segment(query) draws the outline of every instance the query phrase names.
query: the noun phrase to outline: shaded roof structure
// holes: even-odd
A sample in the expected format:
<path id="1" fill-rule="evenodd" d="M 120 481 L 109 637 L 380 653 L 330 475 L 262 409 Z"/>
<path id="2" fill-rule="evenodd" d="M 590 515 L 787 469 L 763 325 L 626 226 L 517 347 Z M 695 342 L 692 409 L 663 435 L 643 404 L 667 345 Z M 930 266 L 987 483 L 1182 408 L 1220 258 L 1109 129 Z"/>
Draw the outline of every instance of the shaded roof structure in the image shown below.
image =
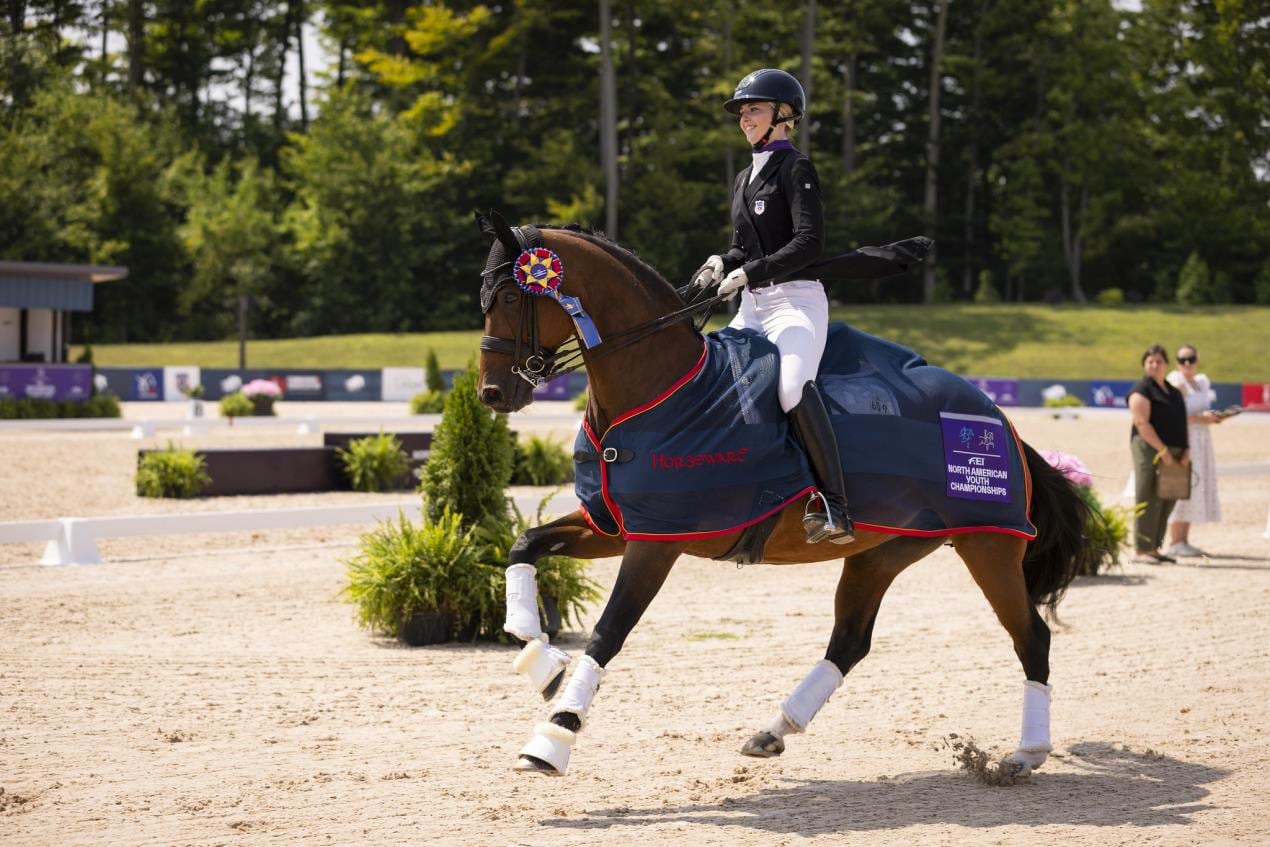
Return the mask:
<path id="1" fill-rule="evenodd" d="M 65 311 L 91 311 L 93 302 L 92 286 L 97 283 L 119 280 L 128 277 L 128 268 L 120 266 L 107 266 L 34 262 L 0 261 L 0 307 L 27 309 L 51 309 Z"/>

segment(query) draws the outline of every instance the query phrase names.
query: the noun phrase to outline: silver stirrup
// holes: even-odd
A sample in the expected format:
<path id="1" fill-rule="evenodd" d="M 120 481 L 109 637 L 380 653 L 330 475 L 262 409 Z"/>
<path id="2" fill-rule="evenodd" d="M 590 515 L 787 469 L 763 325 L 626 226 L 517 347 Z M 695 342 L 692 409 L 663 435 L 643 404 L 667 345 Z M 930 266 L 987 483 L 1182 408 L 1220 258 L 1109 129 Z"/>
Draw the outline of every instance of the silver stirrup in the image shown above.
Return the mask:
<path id="1" fill-rule="evenodd" d="M 806 543 L 815 544 L 827 539 L 836 544 L 846 544 L 854 541 L 854 535 L 835 524 L 827 499 L 820 491 L 814 491 L 809 496 L 804 512 L 803 525 L 806 535 Z M 812 511 L 813 503 L 818 499 L 823 508 L 823 522 L 821 513 Z"/>

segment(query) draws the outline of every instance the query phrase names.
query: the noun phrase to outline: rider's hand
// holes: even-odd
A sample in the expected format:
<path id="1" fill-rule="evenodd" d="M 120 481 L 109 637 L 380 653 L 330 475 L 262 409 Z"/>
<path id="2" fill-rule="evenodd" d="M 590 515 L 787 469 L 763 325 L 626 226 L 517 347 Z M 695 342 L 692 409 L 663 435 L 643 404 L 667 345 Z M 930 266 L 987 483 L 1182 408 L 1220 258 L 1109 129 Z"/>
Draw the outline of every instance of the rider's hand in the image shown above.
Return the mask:
<path id="1" fill-rule="evenodd" d="M 729 273 L 719 286 L 718 294 L 726 300 L 733 296 L 735 292 L 744 287 L 748 281 L 747 275 L 743 269 L 739 268 Z"/>
<path id="2" fill-rule="evenodd" d="M 1158 455 L 1160 460 L 1164 465 L 1172 465 L 1176 463 L 1176 460 L 1166 446 Z"/>
<path id="3" fill-rule="evenodd" d="M 707 288 L 719 282 L 723 275 L 723 262 L 721 257 L 713 254 L 694 275 L 692 285 L 699 288 Z"/>

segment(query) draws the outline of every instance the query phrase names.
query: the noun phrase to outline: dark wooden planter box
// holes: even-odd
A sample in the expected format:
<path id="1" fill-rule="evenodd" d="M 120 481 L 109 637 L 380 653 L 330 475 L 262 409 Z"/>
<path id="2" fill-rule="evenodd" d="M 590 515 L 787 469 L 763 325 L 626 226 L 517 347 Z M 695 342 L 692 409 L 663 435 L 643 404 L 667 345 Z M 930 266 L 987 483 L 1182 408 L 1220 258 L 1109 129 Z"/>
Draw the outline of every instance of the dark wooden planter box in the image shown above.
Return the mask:
<path id="1" fill-rule="evenodd" d="M 398 639 L 411 646 L 421 646 L 449 642 L 452 623 L 451 616 L 443 612 L 431 611 L 417 611 L 404 620 L 399 630 Z"/>

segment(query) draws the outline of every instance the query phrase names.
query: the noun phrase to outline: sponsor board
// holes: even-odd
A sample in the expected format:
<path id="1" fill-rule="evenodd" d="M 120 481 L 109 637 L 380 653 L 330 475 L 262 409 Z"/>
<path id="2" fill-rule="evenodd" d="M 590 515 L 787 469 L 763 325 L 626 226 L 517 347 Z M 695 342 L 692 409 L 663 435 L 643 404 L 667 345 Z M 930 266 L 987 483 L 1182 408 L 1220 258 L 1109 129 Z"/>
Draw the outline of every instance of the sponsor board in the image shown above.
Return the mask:
<path id="1" fill-rule="evenodd" d="M 54 401 L 80 401 L 88 399 L 92 394 L 92 368 L 88 365 L 2 365 L 0 369 L 0 398 L 15 399 L 40 399 Z"/>
<path id="2" fill-rule="evenodd" d="M 1136 383 L 1131 381 L 1120 380 L 1091 382 L 1089 386 L 1088 405 L 1096 407 L 1127 408 L 1129 392 Z"/>
<path id="3" fill-rule="evenodd" d="M 382 400 L 395 402 L 408 401 L 416 395 L 426 390 L 426 382 L 424 368 L 391 367 L 382 369 L 382 383 L 381 396 Z"/>
<path id="4" fill-rule="evenodd" d="M 1017 406 L 1019 402 L 1019 381 L 1015 379 L 1000 378 L 966 377 L 967 381 L 978 388 L 993 402 L 999 406 Z"/>
<path id="5" fill-rule="evenodd" d="M 201 377 L 200 368 L 196 366 L 167 366 L 163 370 L 164 399 L 170 402 L 180 401 L 187 398 L 187 392 L 197 386 L 201 385 Z"/>

